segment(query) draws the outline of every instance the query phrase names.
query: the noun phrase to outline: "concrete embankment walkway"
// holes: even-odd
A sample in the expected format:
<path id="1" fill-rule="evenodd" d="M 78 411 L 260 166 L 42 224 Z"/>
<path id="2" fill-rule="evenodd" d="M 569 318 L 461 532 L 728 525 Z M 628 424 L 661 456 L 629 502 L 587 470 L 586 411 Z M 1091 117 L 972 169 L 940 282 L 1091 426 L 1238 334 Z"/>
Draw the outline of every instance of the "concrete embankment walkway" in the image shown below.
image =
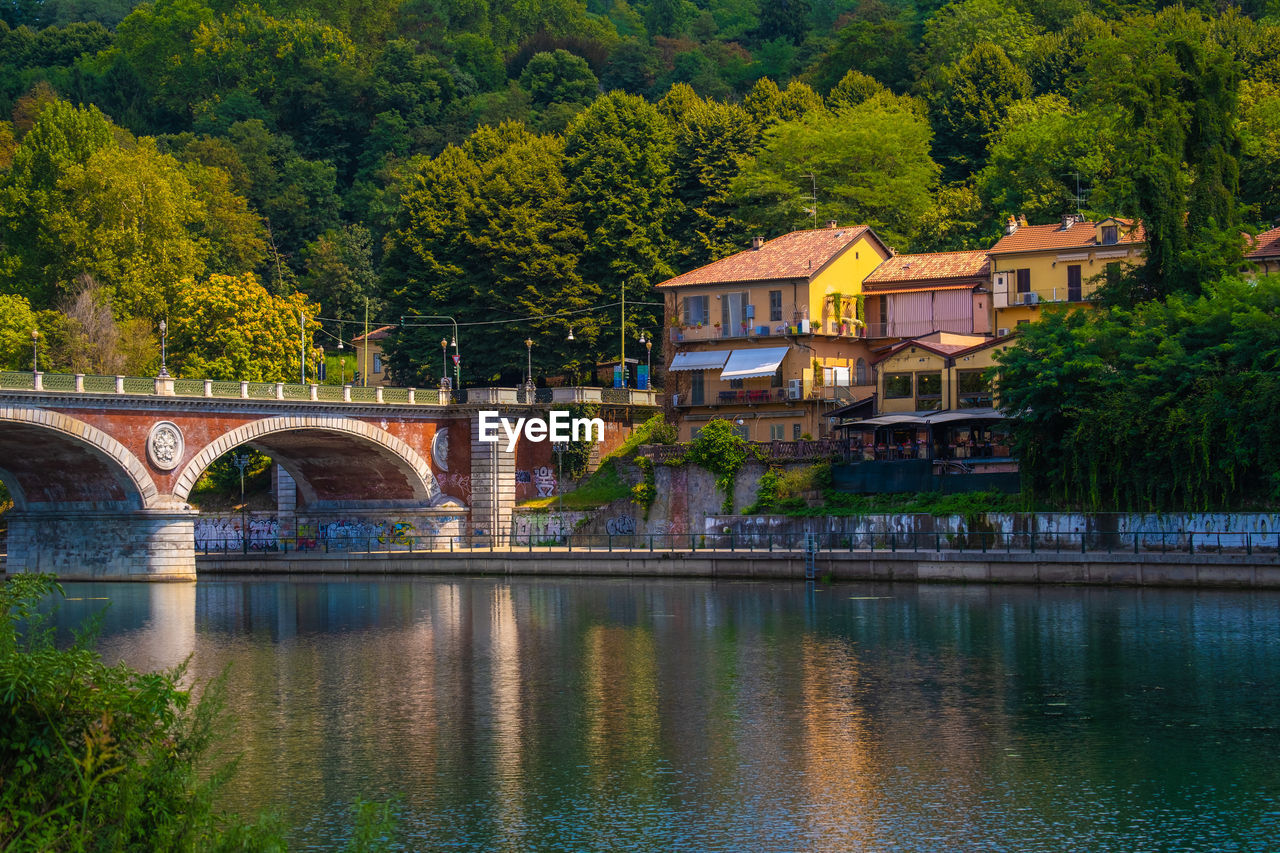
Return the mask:
<path id="1" fill-rule="evenodd" d="M 467 552 L 384 552 L 341 554 L 222 554 L 196 557 L 199 576 L 273 574 L 328 575 L 509 575 L 620 577 L 689 577 L 735 579 L 806 579 L 806 553 L 720 550 L 672 551 L 539 548 Z M 1280 589 L 1280 557 L 1276 554 L 1069 554 L 996 553 L 827 551 L 816 554 L 814 573 L 818 579 L 848 580 L 1027 583 Z"/>

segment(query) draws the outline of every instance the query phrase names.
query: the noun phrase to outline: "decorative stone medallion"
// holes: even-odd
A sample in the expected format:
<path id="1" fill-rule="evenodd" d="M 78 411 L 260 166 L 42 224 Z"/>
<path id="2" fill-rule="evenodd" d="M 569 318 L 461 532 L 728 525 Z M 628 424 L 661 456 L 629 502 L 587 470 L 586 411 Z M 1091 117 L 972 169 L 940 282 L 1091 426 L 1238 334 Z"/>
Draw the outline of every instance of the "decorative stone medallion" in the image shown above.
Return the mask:
<path id="1" fill-rule="evenodd" d="M 184 449 L 184 439 L 178 426 L 172 422 L 160 421 L 153 426 L 147 439 L 147 453 L 150 462 L 159 470 L 170 471 L 177 467 L 182 458 Z"/>
<path id="2" fill-rule="evenodd" d="M 445 427 L 436 431 L 431 444 L 431 456 L 437 470 L 448 471 L 448 462 L 447 457 L 449 428 Z"/>

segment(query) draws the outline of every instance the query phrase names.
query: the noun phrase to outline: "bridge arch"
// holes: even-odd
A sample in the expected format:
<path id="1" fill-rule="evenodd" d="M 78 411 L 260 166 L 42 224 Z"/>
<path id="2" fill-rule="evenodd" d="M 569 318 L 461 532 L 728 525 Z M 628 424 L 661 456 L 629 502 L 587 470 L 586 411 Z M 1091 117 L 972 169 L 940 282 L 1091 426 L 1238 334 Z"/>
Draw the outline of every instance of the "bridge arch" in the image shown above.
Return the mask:
<path id="1" fill-rule="evenodd" d="M 306 503 L 354 500 L 405 501 L 424 506 L 436 504 L 444 498 L 428 462 L 410 445 L 383 429 L 361 420 L 337 416 L 267 417 L 233 429 L 207 445 L 188 462 L 174 482 L 174 496 L 185 502 L 200 476 L 217 459 L 240 445 L 248 445 L 271 457 L 293 477 Z"/>
<path id="2" fill-rule="evenodd" d="M 107 505 L 123 509 L 151 509 L 165 503 L 145 465 L 125 446 L 103 431 L 83 421 L 60 412 L 29 406 L 1 406 L 0 411 L 0 478 L 9 489 L 16 509 L 23 510 L 36 505 Z"/>

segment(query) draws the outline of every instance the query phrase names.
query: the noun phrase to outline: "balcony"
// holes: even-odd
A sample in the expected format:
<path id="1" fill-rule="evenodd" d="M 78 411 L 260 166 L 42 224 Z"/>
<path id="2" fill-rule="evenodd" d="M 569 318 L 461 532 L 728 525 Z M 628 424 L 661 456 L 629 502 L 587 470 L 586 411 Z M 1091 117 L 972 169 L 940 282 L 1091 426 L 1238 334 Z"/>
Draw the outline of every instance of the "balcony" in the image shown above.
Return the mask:
<path id="1" fill-rule="evenodd" d="M 753 320 L 751 324 L 740 324 L 732 328 L 718 324 L 677 327 L 670 327 L 670 340 L 674 343 L 729 340 L 746 340 L 815 334 L 849 338 L 866 337 L 865 329 L 856 328 L 850 324 L 833 321 L 812 324 L 806 319 L 796 324 L 788 324 L 780 322 L 765 323 Z"/>

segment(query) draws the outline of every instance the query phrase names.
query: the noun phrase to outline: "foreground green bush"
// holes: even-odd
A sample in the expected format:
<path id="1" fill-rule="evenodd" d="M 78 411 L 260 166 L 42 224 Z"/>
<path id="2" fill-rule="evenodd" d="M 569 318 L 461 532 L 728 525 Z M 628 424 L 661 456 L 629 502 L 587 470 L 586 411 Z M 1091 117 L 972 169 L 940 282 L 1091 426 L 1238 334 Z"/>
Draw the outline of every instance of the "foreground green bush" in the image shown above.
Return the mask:
<path id="1" fill-rule="evenodd" d="M 183 668 L 160 673 L 137 673 L 122 664 L 108 667 L 91 647 L 92 632 L 79 633 L 70 648 L 58 649 L 50 620 L 37 608 L 49 595 L 62 590 L 50 576 L 16 574 L 0 588 L 0 851 L 211 850 L 284 850 L 276 827 L 248 824 L 215 811 L 213 797 L 230 768 L 202 776 L 197 764 L 212 739 L 222 683 L 211 684 L 198 702 L 180 684 Z"/>

